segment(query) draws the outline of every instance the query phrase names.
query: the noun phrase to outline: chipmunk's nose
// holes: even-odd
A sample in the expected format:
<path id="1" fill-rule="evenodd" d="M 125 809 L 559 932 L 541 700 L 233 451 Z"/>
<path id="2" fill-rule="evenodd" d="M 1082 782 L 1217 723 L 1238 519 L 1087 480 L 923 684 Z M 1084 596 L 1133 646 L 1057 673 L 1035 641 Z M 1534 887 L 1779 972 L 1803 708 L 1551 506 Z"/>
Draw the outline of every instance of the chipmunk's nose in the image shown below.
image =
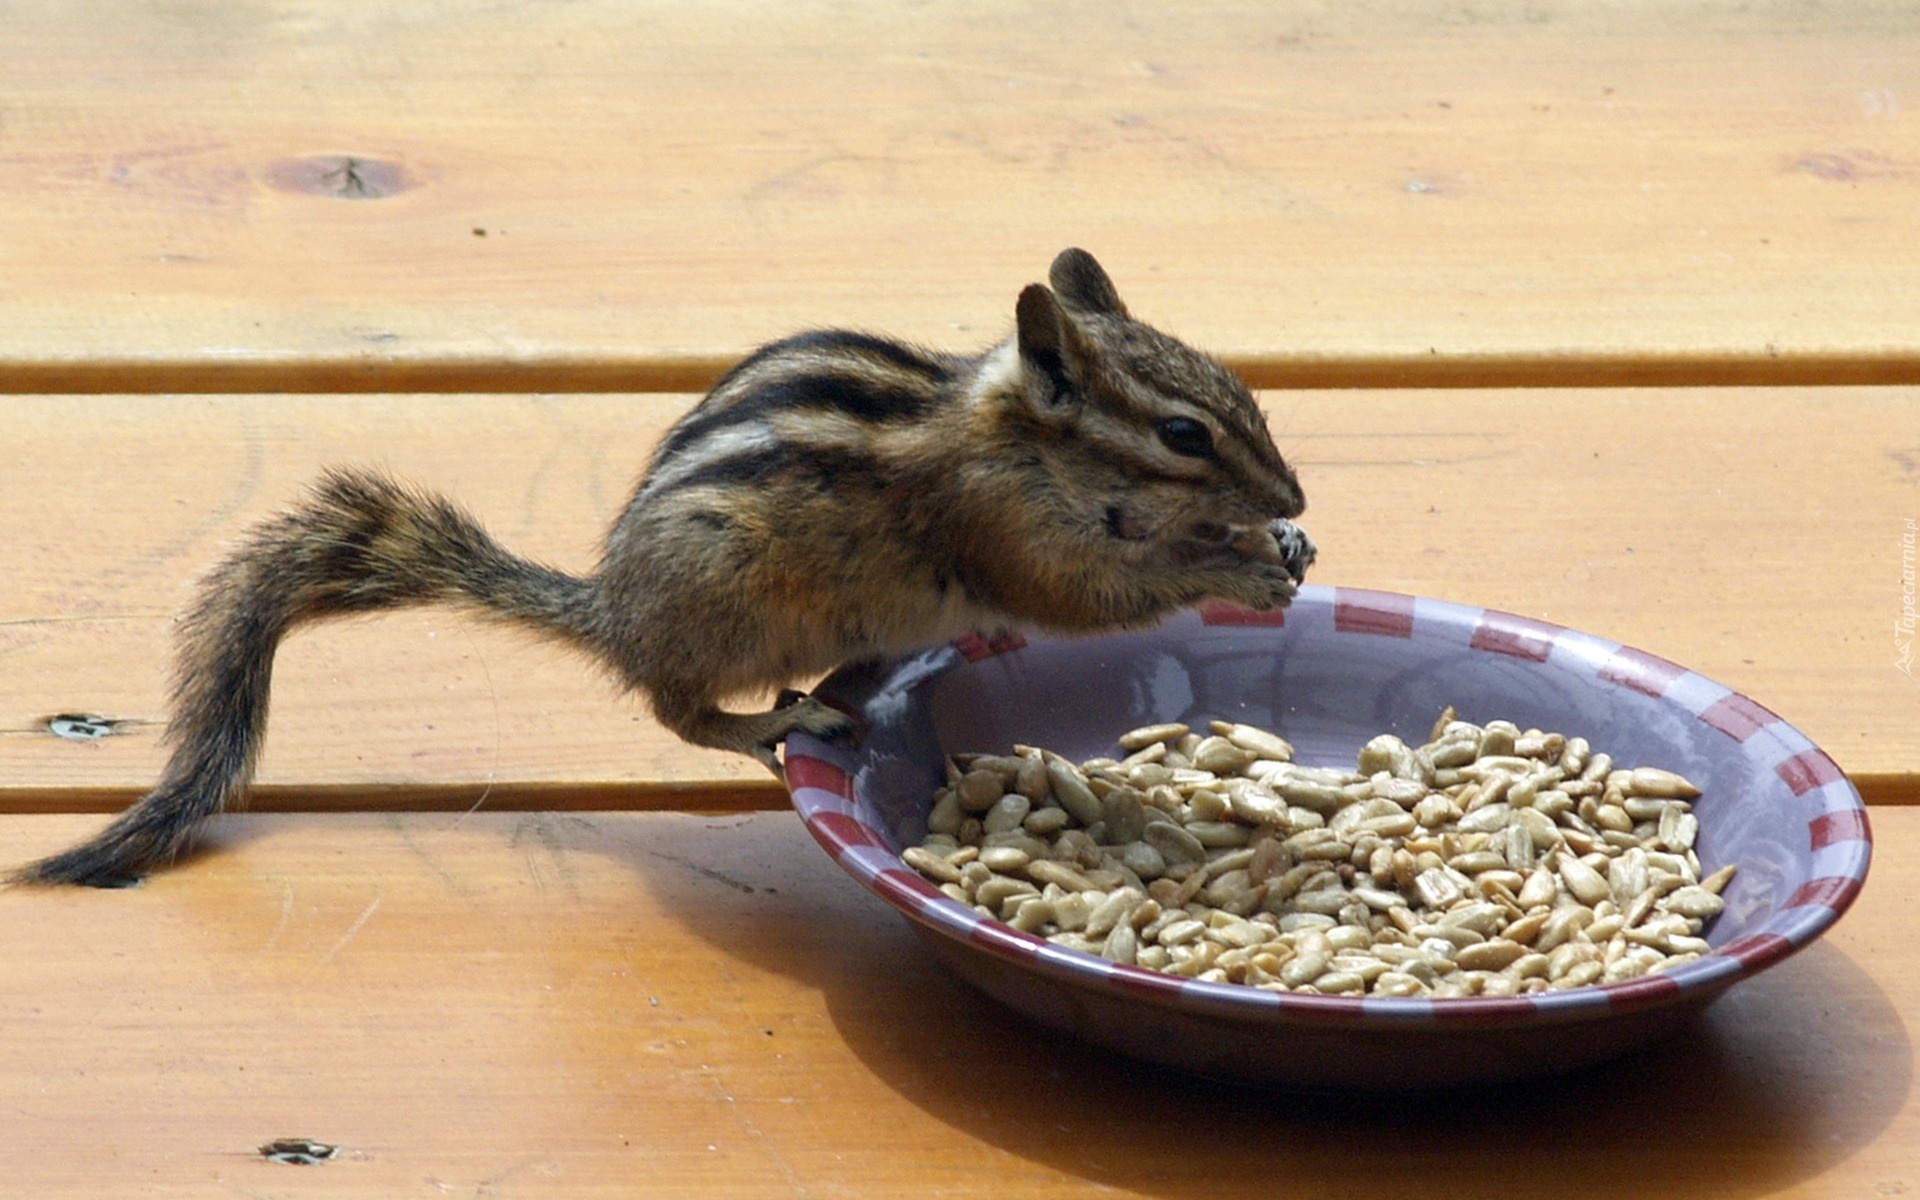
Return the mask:
<path id="1" fill-rule="evenodd" d="M 1270 500 L 1273 506 L 1272 510 L 1278 518 L 1290 520 L 1301 515 L 1307 506 L 1304 495 L 1297 482 L 1289 472 L 1282 478 L 1274 480 L 1271 489 Z"/>

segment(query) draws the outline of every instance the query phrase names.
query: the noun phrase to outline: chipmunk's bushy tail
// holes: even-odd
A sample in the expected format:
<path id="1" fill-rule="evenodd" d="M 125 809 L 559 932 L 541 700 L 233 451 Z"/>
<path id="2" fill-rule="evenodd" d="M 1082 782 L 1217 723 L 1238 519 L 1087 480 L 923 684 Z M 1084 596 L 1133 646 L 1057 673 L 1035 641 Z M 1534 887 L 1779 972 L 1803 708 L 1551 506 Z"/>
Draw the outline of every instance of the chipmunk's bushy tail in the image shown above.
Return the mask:
<path id="1" fill-rule="evenodd" d="M 337 470 L 325 476 L 301 506 L 260 526 L 238 550 L 210 574 L 181 631 L 168 739 L 175 747 L 158 786 L 93 839 L 16 871 L 15 882 L 126 886 L 182 853 L 206 819 L 237 803 L 250 777 L 265 732 L 272 662 L 281 637 L 298 625 L 322 618 L 432 603 L 466 604 L 578 643 L 589 637 L 592 583 L 529 562 L 505 551 L 472 518 L 445 500 L 415 493 L 378 474 Z"/>

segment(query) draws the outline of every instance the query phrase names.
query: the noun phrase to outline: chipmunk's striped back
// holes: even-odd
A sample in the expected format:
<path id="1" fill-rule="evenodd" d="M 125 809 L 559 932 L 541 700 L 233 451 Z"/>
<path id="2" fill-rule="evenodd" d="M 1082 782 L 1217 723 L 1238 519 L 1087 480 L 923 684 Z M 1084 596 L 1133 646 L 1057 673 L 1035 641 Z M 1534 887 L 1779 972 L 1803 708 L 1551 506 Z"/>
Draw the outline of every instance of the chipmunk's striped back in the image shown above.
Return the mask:
<path id="1" fill-rule="evenodd" d="M 803 478 L 824 487 L 888 470 L 874 437 L 886 428 L 925 423 L 938 406 L 953 402 L 954 386 L 969 361 L 869 335 L 843 331 L 814 331 L 767 345 L 730 371 L 698 406 L 679 422 L 658 447 L 637 499 L 655 503 L 682 489 L 765 484 L 781 477 Z"/>
<path id="2" fill-rule="evenodd" d="M 363 472 L 333 473 L 308 501 L 262 527 L 209 577 L 181 639 L 170 761 L 159 786 L 95 839 L 16 874 L 29 882 L 128 883 L 185 848 L 205 819 L 239 798 L 261 745 L 272 661 L 282 635 L 312 619 L 423 603 L 459 604 L 510 620 L 597 656 L 687 742 L 750 754 L 779 773 L 775 748 L 790 731 L 845 737 L 846 717 L 809 698 L 784 699 L 768 712 L 726 712 L 721 701 L 805 678 L 841 663 L 1023 623 L 1076 632 L 1139 624 L 1208 597 L 1264 609 L 1288 602 L 1313 550 L 1290 520 L 1305 503 L 1244 385 L 1216 361 L 1133 319 L 1093 257 L 1071 249 L 1018 298 L 1014 336 L 975 358 L 950 355 L 851 331 L 812 332 L 767 345 L 737 366 L 664 438 L 590 577 L 575 577 L 510 555 L 453 505 Z"/>

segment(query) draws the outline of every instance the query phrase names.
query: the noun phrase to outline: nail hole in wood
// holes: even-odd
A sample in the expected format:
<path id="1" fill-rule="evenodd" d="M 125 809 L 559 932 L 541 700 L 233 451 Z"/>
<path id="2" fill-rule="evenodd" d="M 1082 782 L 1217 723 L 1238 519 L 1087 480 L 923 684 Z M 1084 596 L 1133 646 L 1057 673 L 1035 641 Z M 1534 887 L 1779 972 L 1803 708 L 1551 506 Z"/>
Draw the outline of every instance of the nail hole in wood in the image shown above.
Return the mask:
<path id="1" fill-rule="evenodd" d="M 292 1165 L 319 1165 L 336 1157 L 340 1151 L 339 1146 L 302 1138 L 282 1138 L 263 1144 L 258 1149 L 261 1156 L 271 1161 Z"/>
<path id="2" fill-rule="evenodd" d="M 419 183 L 401 164 L 375 158 L 353 155 L 316 155 L 278 160 L 267 167 L 267 179 L 275 187 L 285 191 L 349 200 L 378 200 L 409 190 Z"/>
<path id="3" fill-rule="evenodd" d="M 45 726 L 54 736 L 70 740 L 87 741 L 97 740 L 113 735 L 119 722 L 105 717 L 89 714 L 65 713 L 46 718 Z"/>

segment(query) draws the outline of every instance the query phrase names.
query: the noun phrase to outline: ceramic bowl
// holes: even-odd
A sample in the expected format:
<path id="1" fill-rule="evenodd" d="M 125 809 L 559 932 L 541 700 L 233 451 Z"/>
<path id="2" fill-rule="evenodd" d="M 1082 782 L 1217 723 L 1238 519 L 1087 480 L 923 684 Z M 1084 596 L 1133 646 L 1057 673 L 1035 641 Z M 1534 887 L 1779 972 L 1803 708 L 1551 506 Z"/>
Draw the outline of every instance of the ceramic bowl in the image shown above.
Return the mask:
<path id="1" fill-rule="evenodd" d="M 1870 861 L 1870 833 L 1860 796 L 1827 754 L 1767 708 L 1680 666 L 1612 641 L 1510 614 L 1397 594 L 1307 586 L 1290 609 L 1265 615 L 1219 605 L 1181 614 L 1152 630 L 1077 639 L 966 640 L 889 663 L 840 670 L 815 693 L 859 718 L 863 733 L 855 750 L 796 735 L 788 744 L 787 774 L 797 809 L 819 842 L 852 877 L 906 917 L 935 955 L 986 994 L 1057 1030 L 1136 1057 L 1218 1078 L 1318 1088 L 1395 1089 L 1444 1087 L 1570 1069 L 1609 1058 L 1668 1032 L 1723 991 L 1808 945 L 1835 921 L 1859 892 Z M 1298 995 L 1180 978 L 1108 962 L 1014 930 L 946 897 L 900 860 L 900 849 L 919 843 L 947 753 L 1041 745 L 1077 760 L 1115 752 L 1118 733 L 1149 722 L 1229 719 L 1275 730 L 1296 746 L 1296 762 L 1351 768 L 1361 745 L 1383 731 L 1418 745 L 1446 704 L 1476 724 L 1499 718 L 1586 738 L 1624 764 L 1677 770 L 1704 789 L 1696 804 L 1702 872 L 1738 863 L 1724 912 L 1706 930 L 1712 953 L 1669 972 L 1619 983 L 1513 998 L 1414 999 Z"/>

